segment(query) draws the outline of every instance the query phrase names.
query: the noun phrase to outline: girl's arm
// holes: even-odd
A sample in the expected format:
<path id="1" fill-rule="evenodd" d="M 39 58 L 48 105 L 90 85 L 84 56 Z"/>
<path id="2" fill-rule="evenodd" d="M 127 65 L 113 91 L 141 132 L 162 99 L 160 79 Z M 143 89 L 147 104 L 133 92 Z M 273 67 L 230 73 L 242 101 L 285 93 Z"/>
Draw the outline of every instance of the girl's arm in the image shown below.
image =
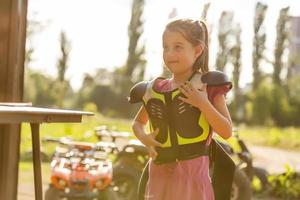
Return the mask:
<path id="1" fill-rule="evenodd" d="M 132 126 L 133 131 L 136 137 L 142 142 L 144 135 L 146 135 L 145 130 L 145 125 L 147 124 L 148 120 L 148 116 L 146 110 L 144 106 L 142 106 L 139 110 L 134 119 Z"/>
<path id="2" fill-rule="evenodd" d="M 146 110 L 144 106 L 142 106 L 135 117 L 132 125 L 132 129 L 135 135 L 144 145 L 148 147 L 150 157 L 154 159 L 156 158 L 157 154 L 157 153 L 155 150 L 155 146 L 161 146 L 161 143 L 157 142 L 155 139 L 156 135 L 158 134 L 159 130 L 157 129 L 149 134 L 148 135 L 145 131 L 145 125 L 147 124 L 148 120 L 148 115 Z"/>
<path id="3" fill-rule="evenodd" d="M 200 109 L 204 114 L 209 123 L 212 127 L 215 132 L 219 134 L 222 138 L 227 139 L 232 136 L 232 123 L 230 115 L 226 105 L 225 99 L 224 95 L 217 95 L 214 99 L 213 106 L 208 100 L 207 105 Z"/>
<path id="4" fill-rule="evenodd" d="M 180 91 L 186 96 L 186 98 L 182 97 L 180 97 L 181 100 L 194 106 L 198 108 L 203 112 L 208 122 L 211 126 L 214 131 L 219 134 L 222 138 L 226 139 L 232 136 L 232 123 L 230 115 L 227 108 L 224 95 L 217 95 L 214 99 L 213 105 L 210 101 L 207 96 L 206 85 L 204 86 L 202 91 L 200 91 L 193 86 L 190 82 L 189 82 L 180 87 Z"/>

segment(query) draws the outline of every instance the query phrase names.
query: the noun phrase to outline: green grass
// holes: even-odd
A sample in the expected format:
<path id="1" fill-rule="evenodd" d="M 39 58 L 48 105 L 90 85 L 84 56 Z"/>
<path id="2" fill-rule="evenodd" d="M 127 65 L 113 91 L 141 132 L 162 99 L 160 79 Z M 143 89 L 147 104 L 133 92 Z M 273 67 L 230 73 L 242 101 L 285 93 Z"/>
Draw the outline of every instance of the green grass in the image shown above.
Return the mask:
<path id="1" fill-rule="evenodd" d="M 41 135 L 41 139 L 47 137 L 59 138 L 60 137 L 69 137 L 75 140 L 92 142 L 96 142 L 97 140 L 94 133 L 94 127 L 102 125 L 106 125 L 110 127 L 114 127 L 118 130 L 131 132 L 131 120 L 110 118 L 97 114 L 96 116 L 84 118 L 83 123 L 64 123 L 46 124 L 42 124 L 40 128 Z M 269 146 L 300 151 L 300 128 L 290 127 L 286 128 L 270 127 L 258 127 L 240 126 L 238 128 L 240 137 L 250 144 L 256 145 Z M 21 156 L 26 152 L 31 151 L 31 137 L 30 126 L 26 123 L 22 125 L 21 142 Z M 41 148 L 45 153 L 50 154 L 54 151 L 55 144 L 43 143 Z"/>
<path id="2" fill-rule="evenodd" d="M 268 146 L 292 150 L 300 151 L 300 128 L 292 127 L 283 128 L 275 127 L 249 127 L 243 126 L 239 128 L 239 134 L 242 139 L 251 144 L 257 145 Z"/>
<path id="3" fill-rule="evenodd" d="M 29 183 L 33 183 L 33 163 L 29 162 L 20 162 L 19 165 L 19 182 L 20 184 Z M 50 177 L 50 163 L 42 163 L 41 168 L 42 166 L 42 177 L 43 183 L 49 183 Z"/>
<path id="4" fill-rule="evenodd" d="M 119 119 L 107 118 L 98 114 L 95 116 L 89 117 L 85 117 L 81 123 L 52 123 L 54 124 L 49 123 L 41 124 L 40 129 L 40 136 L 41 140 L 46 137 L 56 138 L 65 137 L 69 137 L 74 140 L 92 142 L 96 142 L 97 139 L 94 133 L 94 128 L 102 125 L 106 125 L 110 127 L 114 127 L 118 130 L 123 131 L 131 131 L 131 120 Z M 21 133 L 21 156 L 26 152 L 30 152 L 32 148 L 31 137 L 31 132 L 30 127 L 27 123 L 23 123 Z M 40 149 L 46 153 L 50 153 L 54 151 L 55 144 L 51 144 L 43 142 Z"/>

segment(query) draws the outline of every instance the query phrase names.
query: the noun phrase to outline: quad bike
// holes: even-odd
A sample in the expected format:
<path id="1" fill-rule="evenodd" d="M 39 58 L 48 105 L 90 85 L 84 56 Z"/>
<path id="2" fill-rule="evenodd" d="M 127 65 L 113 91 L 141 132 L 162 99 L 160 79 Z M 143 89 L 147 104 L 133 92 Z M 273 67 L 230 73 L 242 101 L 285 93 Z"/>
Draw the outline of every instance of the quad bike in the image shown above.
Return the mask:
<path id="1" fill-rule="evenodd" d="M 56 149 L 51 162 L 51 182 L 45 194 L 45 200 L 60 200 L 58 199 L 77 200 L 81 199 L 88 200 L 95 200 L 93 199 L 102 200 L 114 199 L 114 193 L 110 186 L 112 179 L 112 163 L 107 157 L 106 152 L 91 143 L 79 142 L 72 141 L 69 139 L 64 138 L 58 139 L 49 139 L 49 138 L 44 141 L 57 143 Z"/>
<path id="2" fill-rule="evenodd" d="M 219 143 L 223 148 L 234 160 L 237 167 L 235 172 L 234 177 L 232 188 L 231 197 L 232 200 L 250 200 L 252 196 L 252 183 L 254 182 L 260 186 L 254 191 L 258 192 L 265 191 L 269 187 L 268 178 L 269 174 L 265 169 L 258 167 L 253 166 L 253 158 L 251 153 L 247 147 L 245 143 L 239 136 L 235 129 L 233 136 L 229 139 L 229 143 L 225 143 L 225 142 L 219 139 Z"/>
<path id="3" fill-rule="evenodd" d="M 135 200 L 137 196 L 138 185 L 142 171 L 147 162 L 149 158 L 147 148 L 140 143 L 139 141 L 134 139 L 129 139 L 133 134 L 126 132 L 122 132 L 111 129 L 106 126 L 100 126 L 95 128 L 95 133 L 99 141 L 96 145 L 103 148 L 108 152 L 115 156 L 113 168 L 113 179 L 112 186 L 117 195 L 119 200 Z"/>

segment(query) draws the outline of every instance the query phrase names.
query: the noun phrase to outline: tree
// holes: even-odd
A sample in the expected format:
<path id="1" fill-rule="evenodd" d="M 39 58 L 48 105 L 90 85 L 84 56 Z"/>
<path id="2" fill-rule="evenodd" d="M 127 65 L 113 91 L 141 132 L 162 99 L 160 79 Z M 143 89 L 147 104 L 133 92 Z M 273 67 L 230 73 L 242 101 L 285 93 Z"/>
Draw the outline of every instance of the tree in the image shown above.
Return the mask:
<path id="1" fill-rule="evenodd" d="M 33 37 L 35 34 L 43 29 L 45 25 L 43 25 L 38 21 L 34 19 L 29 19 L 27 20 L 26 39 L 25 61 L 24 66 L 25 64 L 24 83 L 24 101 L 27 102 L 33 102 L 33 99 L 35 99 L 35 91 L 37 86 L 33 84 L 31 79 L 30 78 L 31 74 L 33 73 L 30 69 L 30 65 L 34 59 L 33 60 L 34 51 L 35 51 L 33 43 Z"/>
<path id="2" fill-rule="evenodd" d="M 240 121 L 242 117 L 241 115 L 240 117 L 241 110 L 242 98 L 241 91 L 239 85 L 240 74 L 241 68 L 241 41 L 240 37 L 241 33 L 241 29 L 240 24 L 236 24 L 238 25 L 233 30 L 235 42 L 233 47 L 231 49 L 231 54 L 230 52 L 231 57 L 231 61 L 233 65 L 234 69 L 233 70 L 233 83 L 234 87 L 233 88 L 234 92 L 233 111 L 232 113 L 233 117 L 236 121 Z"/>
<path id="3" fill-rule="evenodd" d="M 274 117 L 272 114 L 274 113 L 272 108 L 273 104 L 272 94 L 274 88 L 272 84 L 269 83 L 271 83 L 271 79 L 270 78 L 266 78 L 260 84 L 255 92 L 252 92 L 250 99 L 252 104 L 252 112 L 251 121 L 253 124 L 266 125 L 273 125 L 273 121 Z"/>
<path id="4" fill-rule="evenodd" d="M 229 36 L 231 33 L 232 26 L 233 14 L 232 12 L 223 11 L 219 20 L 219 30 L 218 37 L 219 45 L 216 62 L 216 66 L 215 64 L 217 70 L 224 71 L 226 65 L 228 61 L 228 56 L 227 58 L 229 51 Z"/>
<path id="5" fill-rule="evenodd" d="M 204 20 L 202 21 L 207 22 L 207 14 L 210 7 L 210 3 L 206 3 L 203 7 L 203 8 L 200 20 Z M 210 25 L 206 24 L 208 27 L 208 43 L 209 45 L 211 40 L 210 38 L 213 27 L 214 26 L 208 26 Z"/>
<path id="6" fill-rule="evenodd" d="M 257 89 L 262 80 L 262 73 L 259 67 L 260 62 L 264 56 L 263 54 L 265 49 L 266 34 L 264 30 L 262 25 L 264 21 L 267 8 L 267 6 L 259 2 L 256 5 L 254 23 L 254 36 L 253 45 L 252 60 L 253 76 L 253 80 L 252 85 L 253 91 Z"/>
<path id="7" fill-rule="evenodd" d="M 210 6 L 210 3 L 206 3 L 203 8 L 201 16 L 201 20 L 202 20 L 206 21 L 207 17 L 208 10 Z"/>
<path id="8" fill-rule="evenodd" d="M 65 77 L 66 71 L 68 67 L 68 63 L 70 50 L 71 46 L 70 47 L 70 42 L 67 37 L 65 32 L 63 30 L 60 34 L 60 46 L 61 56 L 58 61 L 57 66 L 58 75 L 57 76 L 58 83 L 57 87 L 59 88 L 59 92 L 58 96 L 57 103 L 59 107 L 63 107 L 63 105 L 66 93 L 68 89 L 68 82 Z"/>
<path id="9" fill-rule="evenodd" d="M 128 55 L 126 64 L 123 71 L 123 75 L 126 77 L 130 77 L 134 82 L 137 81 L 141 80 L 144 78 L 145 66 L 146 62 L 143 56 L 145 52 L 145 48 L 144 44 L 140 47 L 138 47 L 139 42 L 140 38 L 143 33 L 143 23 L 142 17 L 144 6 L 144 0 L 133 0 L 131 14 L 131 18 L 130 23 L 128 29 L 129 42 L 128 51 Z"/>
<path id="10" fill-rule="evenodd" d="M 176 8 L 173 8 L 169 14 L 168 17 L 168 19 L 171 19 L 177 17 L 178 13 Z"/>
<path id="11" fill-rule="evenodd" d="M 28 80 L 25 85 L 25 89 L 26 93 L 25 101 L 29 101 L 38 106 L 46 106 L 48 107 L 54 105 L 56 101 L 57 97 L 57 91 L 54 86 L 55 80 L 54 82 L 53 78 L 42 74 L 38 72 L 35 72 L 28 68 L 27 71 Z"/>
<path id="12" fill-rule="evenodd" d="M 85 106 L 84 105 L 90 101 L 91 92 L 95 84 L 95 77 L 92 77 L 94 76 L 88 74 L 84 74 L 83 82 L 82 83 L 81 87 L 77 93 L 75 102 L 74 103 L 73 107 L 75 107 L 81 109 Z"/>
<path id="13" fill-rule="evenodd" d="M 283 63 L 282 58 L 285 48 L 286 50 L 286 45 L 288 41 L 288 28 L 289 16 L 288 11 L 289 13 L 289 7 L 281 8 L 280 12 L 276 27 L 277 33 L 275 48 L 274 54 L 275 60 L 273 66 L 273 83 L 277 85 L 281 85 L 281 81 L 280 77 L 282 68 L 283 68 Z"/>

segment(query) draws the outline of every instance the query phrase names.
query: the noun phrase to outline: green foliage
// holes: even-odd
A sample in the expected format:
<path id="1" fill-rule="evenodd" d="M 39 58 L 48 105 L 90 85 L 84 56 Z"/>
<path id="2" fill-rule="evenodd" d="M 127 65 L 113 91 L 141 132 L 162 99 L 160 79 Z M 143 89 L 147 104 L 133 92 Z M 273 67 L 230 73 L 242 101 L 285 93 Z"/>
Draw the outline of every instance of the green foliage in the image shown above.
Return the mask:
<path id="1" fill-rule="evenodd" d="M 24 91 L 25 91 L 24 97 L 24 101 L 27 102 L 31 102 L 34 104 L 32 105 L 41 106 L 46 106 L 52 105 L 55 103 L 57 96 L 56 90 L 54 86 L 54 80 L 50 77 L 48 77 L 40 73 L 31 71 L 32 70 L 27 70 L 27 72 L 25 80 L 25 87 Z"/>
<path id="2" fill-rule="evenodd" d="M 98 112 L 97 105 L 95 103 L 89 102 L 90 103 L 86 103 L 83 108 L 84 111 L 93 112 L 94 113 Z"/>
<path id="3" fill-rule="evenodd" d="M 300 84 L 300 75 L 292 77 L 288 80 L 287 89 L 287 98 L 288 98 L 291 111 L 290 116 L 290 121 L 292 124 L 299 125 L 300 123 Z"/>
<path id="4" fill-rule="evenodd" d="M 59 82 L 55 81 L 55 79 L 49 76 L 47 76 L 39 72 L 35 72 L 29 69 L 27 69 L 27 73 L 25 74 L 24 95 L 24 101 L 27 102 L 32 102 L 34 106 L 51 107 L 55 107 L 60 106 L 57 104 L 57 100 L 59 97 L 60 93 L 61 85 Z M 65 96 L 65 101 L 69 102 L 69 100 L 74 98 L 74 93 L 69 83 L 65 81 L 64 84 L 65 89 L 66 87 Z"/>
<path id="5" fill-rule="evenodd" d="M 292 90 L 293 89 L 287 90 L 282 86 L 278 85 L 272 83 L 271 79 L 265 78 L 254 92 L 248 93 L 249 97 L 249 100 L 246 104 L 246 118 L 251 124 L 262 125 L 269 125 L 286 126 L 299 125 L 300 120 L 298 119 L 299 113 L 300 104 L 297 99 L 299 97 L 299 93 L 295 94 Z M 292 91 L 289 98 L 288 91 Z"/>
<path id="6" fill-rule="evenodd" d="M 107 111 L 108 111 L 114 108 L 114 107 L 117 103 L 117 96 L 111 85 L 95 85 L 92 90 L 90 96 L 90 101 L 95 103 L 101 113 L 107 113 Z"/>
<path id="7" fill-rule="evenodd" d="M 97 140 L 96 136 L 93 135 L 94 129 L 96 126 L 106 125 L 110 127 L 114 127 L 117 130 L 131 132 L 131 120 L 120 119 L 116 119 L 105 117 L 99 114 L 94 115 L 96 116 L 88 117 L 84 117 L 83 122 L 81 123 L 62 123 L 42 124 L 40 128 L 41 138 L 50 137 L 56 138 L 65 137 L 69 137 L 73 139 L 73 140 L 91 142 L 96 142 Z M 24 155 L 25 152 L 31 151 L 32 147 L 31 140 L 32 142 L 31 135 L 30 126 L 27 124 L 22 124 L 21 135 L 21 155 Z M 50 155 L 52 154 L 56 146 L 57 145 L 43 142 L 41 147 L 42 151 Z"/>
<path id="8" fill-rule="evenodd" d="M 251 97 L 250 97 L 252 104 L 252 110 L 251 123 L 253 124 L 264 125 L 272 123 L 271 120 L 272 115 L 271 117 L 272 94 L 272 88 L 268 81 L 269 80 L 265 80 L 258 88 L 255 92 L 253 92 Z"/>
<path id="9" fill-rule="evenodd" d="M 269 180 L 272 188 L 270 194 L 274 195 L 283 199 L 294 200 L 299 199 L 300 197 L 300 174 L 293 171 L 287 164 L 286 167 L 286 172 L 282 174 L 278 175 L 273 175 L 269 177 Z"/>
<path id="10" fill-rule="evenodd" d="M 64 102 L 69 102 L 67 98 L 73 98 L 73 91 L 70 85 L 69 81 L 65 80 L 65 74 L 67 67 L 68 56 L 70 49 L 70 44 L 66 37 L 65 33 L 62 31 L 60 41 L 60 47 L 62 55 L 58 62 L 58 74 L 56 79 L 52 77 L 43 74 L 43 73 L 32 71 L 30 68 L 26 68 L 25 76 L 24 93 L 24 102 L 32 102 L 36 106 L 58 107 L 62 108 L 67 106 L 64 106 Z M 26 66 L 28 67 L 32 60 L 31 55 L 35 49 L 31 48 L 26 50 Z M 34 29 L 32 29 L 29 36 L 33 34 Z M 70 102 L 68 107 L 72 106 Z"/>
<path id="11" fill-rule="evenodd" d="M 296 105 L 300 106 L 300 83 L 299 85 L 300 81 L 300 75 L 296 75 L 298 76 L 291 77 L 288 81 L 288 88 L 287 88 L 289 96 L 290 99 L 292 104 L 296 104 Z"/>
<path id="12" fill-rule="evenodd" d="M 133 117 L 137 110 L 140 105 L 130 105 L 127 99 L 130 89 L 133 85 L 133 83 L 125 77 L 121 75 L 122 71 L 121 73 L 118 69 L 114 72 L 110 72 L 104 69 L 99 69 L 94 76 L 88 75 L 87 74 L 84 80 L 84 83 L 78 93 L 76 100 L 75 107 L 82 109 L 86 103 L 94 103 L 97 107 L 98 111 L 105 116 L 123 118 L 128 118 Z"/>
<path id="13" fill-rule="evenodd" d="M 293 118 L 295 114 L 294 112 L 296 111 L 290 104 L 288 99 L 287 94 L 283 88 L 278 86 L 274 85 L 272 92 L 271 112 L 273 119 L 276 124 L 280 126 L 284 126 L 293 125 Z"/>
<path id="14" fill-rule="evenodd" d="M 273 147 L 294 150 L 299 151 L 300 147 L 300 129 L 298 128 L 292 127 L 288 127 L 282 128 L 273 126 L 269 127 L 254 127 L 240 126 L 239 129 L 239 135 L 248 142 L 254 145 L 270 146 Z"/>

